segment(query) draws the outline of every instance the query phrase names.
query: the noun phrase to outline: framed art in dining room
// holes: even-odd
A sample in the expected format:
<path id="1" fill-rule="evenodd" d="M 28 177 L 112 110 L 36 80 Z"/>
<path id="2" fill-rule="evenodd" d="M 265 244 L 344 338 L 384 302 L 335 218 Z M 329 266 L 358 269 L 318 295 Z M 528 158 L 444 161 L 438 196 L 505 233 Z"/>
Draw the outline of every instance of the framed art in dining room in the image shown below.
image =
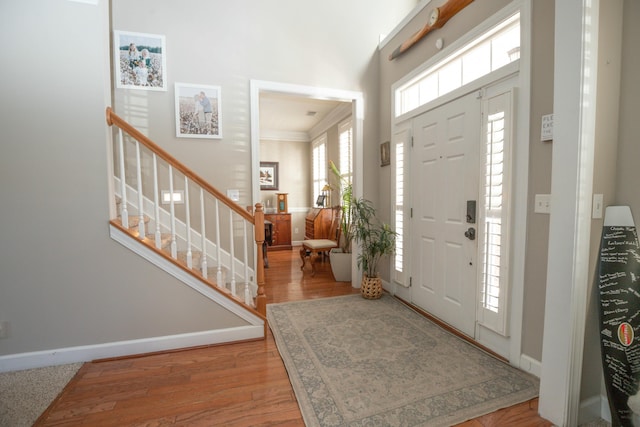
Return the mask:
<path id="1" fill-rule="evenodd" d="M 221 125 L 221 90 L 220 86 L 216 86 L 199 84 L 175 83 L 175 102 L 176 136 L 188 138 L 222 138 Z"/>
<path id="2" fill-rule="evenodd" d="M 279 179 L 278 162 L 262 162 L 261 160 L 260 165 L 259 172 L 260 190 L 272 190 L 276 191 L 279 190 L 279 185 L 278 181 Z"/>
<path id="3" fill-rule="evenodd" d="M 123 88 L 162 91 L 167 91 L 166 66 L 166 46 L 165 35 L 160 35 L 134 32 L 114 31 L 114 56 L 116 88 Z"/>

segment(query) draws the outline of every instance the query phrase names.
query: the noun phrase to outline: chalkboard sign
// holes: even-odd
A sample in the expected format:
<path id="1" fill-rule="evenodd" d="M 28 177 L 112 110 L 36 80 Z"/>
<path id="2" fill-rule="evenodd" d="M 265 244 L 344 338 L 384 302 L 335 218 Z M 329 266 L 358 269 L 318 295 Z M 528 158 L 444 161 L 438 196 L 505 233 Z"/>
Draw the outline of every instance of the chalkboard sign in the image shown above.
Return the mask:
<path id="1" fill-rule="evenodd" d="M 639 391 L 640 375 L 640 249 L 636 230 L 630 209 L 623 206 L 607 207 L 600 248 L 599 259 L 595 280 L 598 290 L 602 363 L 613 426 L 634 426 L 633 413 L 640 415 L 640 395 Z"/>

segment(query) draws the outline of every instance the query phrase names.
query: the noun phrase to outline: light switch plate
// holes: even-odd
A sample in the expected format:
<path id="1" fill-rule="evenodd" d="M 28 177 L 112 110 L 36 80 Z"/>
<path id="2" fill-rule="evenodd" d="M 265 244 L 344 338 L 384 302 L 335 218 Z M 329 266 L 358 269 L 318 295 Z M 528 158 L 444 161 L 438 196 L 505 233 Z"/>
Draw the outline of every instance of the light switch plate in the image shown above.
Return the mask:
<path id="1" fill-rule="evenodd" d="M 237 202 L 240 200 L 239 191 L 238 189 L 227 189 L 227 196 L 232 200 L 236 202 Z"/>
<path id="2" fill-rule="evenodd" d="M 535 201 L 534 212 L 539 213 L 550 214 L 550 194 L 535 194 Z"/>
<path id="3" fill-rule="evenodd" d="M 541 141 L 553 141 L 553 133 L 554 119 L 553 114 L 543 115 L 541 121 Z"/>
<path id="4" fill-rule="evenodd" d="M 7 321 L 1 321 L 0 324 L 0 339 L 7 338 L 8 338 L 9 334 L 9 322 Z"/>
<path id="5" fill-rule="evenodd" d="M 592 214 L 592 218 L 595 219 L 602 219 L 603 217 L 603 194 L 594 194 L 593 197 Z"/>

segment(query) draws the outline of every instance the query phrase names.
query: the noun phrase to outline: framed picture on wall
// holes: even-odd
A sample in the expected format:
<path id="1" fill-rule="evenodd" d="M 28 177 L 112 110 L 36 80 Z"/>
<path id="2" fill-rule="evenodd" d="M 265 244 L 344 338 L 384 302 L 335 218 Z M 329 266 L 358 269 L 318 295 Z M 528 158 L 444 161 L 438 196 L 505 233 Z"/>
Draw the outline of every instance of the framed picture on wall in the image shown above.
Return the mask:
<path id="1" fill-rule="evenodd" d="M 175 83 L 175 101 L 176 137 L 203 138 L 222 138 L 221 125 L 221 90 L 220 86 L 203 85 L 199 84 Z"/>
<path id="2" fill-rule="evenodd" d="M 120 31 L 114 31 L 114 58 L 116 82 L 116 87 L 146 90 L 166 91 L 166 47 L 165 36 L 152 34 Z"/>
<path id="3" fill-rule="evenodd" d="M 260 162 L 259 178 L 261 190 L 279 190 L 278 181 L 278 162 Z"/>
<path id="4" fill-rule="evenodd" d="M 380 166 L 386 166 L 390 165 L 390 141 L 385 141 L 387 142 L 383 142 L 380 146 Z"/>

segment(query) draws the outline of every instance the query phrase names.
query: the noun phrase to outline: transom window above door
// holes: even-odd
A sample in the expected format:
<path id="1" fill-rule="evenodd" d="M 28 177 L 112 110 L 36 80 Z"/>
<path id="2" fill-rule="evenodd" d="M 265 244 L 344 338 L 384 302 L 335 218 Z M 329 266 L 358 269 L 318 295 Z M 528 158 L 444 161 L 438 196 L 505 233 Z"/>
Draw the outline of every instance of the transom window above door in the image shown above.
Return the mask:
<path id="1" fill-rule="evenodd" d="M 520 12 L 512 16 L 454 52 L 441 61 L 425 70 L 405 84 L 395 90 L 395 117 L 398 117 L 488 74 L 520 58 Z"/>

